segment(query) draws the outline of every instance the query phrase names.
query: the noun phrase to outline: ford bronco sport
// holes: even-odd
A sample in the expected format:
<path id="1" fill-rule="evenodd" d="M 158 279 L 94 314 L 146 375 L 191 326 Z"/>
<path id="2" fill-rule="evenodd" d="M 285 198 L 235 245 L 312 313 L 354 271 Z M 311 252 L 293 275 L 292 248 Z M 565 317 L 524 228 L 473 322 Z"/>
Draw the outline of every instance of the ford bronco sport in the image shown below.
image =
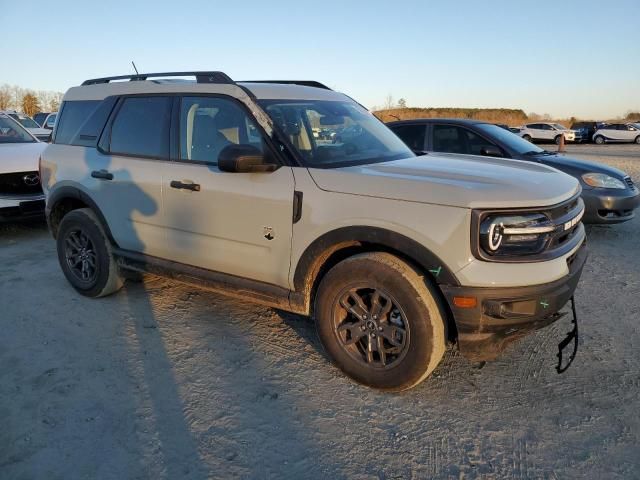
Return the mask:
<path id="1" fill-rule="evenodd" d="M 542 165 L 510 160 L 431 154 L 417 157 L 383 124 L 351 98 L 312 81 L 235 82 L 222 72 L 178 72 L 92 79 L 66 92 L 52 141 L 41 158 L 41 172 L 47 199 L 46 212 L 63 273 L 79 294 L 95 298 L 121 289 L 127 272 L 151 272 L 243 299 L 314 317 L 321 342 L 334 363 L 350 377 L 372 387 L 399 391 L 417 385 L 437 367 L 448 343 L 457 343 L 461 352 L 473 360 L 493 359 L 510 341 L 556 320 L 576 288 L 586 256 L 579 183 L 574 178 Z M 314 136 L 314 129 L 335 132 L 326 139 Z M 195 76 L 195 82 L 175 77 Z"/>

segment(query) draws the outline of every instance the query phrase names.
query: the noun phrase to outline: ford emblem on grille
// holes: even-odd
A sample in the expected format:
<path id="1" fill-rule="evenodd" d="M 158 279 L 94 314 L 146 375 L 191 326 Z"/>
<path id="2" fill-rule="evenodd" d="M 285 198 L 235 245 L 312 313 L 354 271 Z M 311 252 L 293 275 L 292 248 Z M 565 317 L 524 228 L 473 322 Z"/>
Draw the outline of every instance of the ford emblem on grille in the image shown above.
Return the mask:
<path id="1" fill-rule="evenodd" d="M 38 174 L 34 173 L 32 174 L 28 174 L 24 176 L 23 177 L 23 182 L 28 186 L 35 186 L 39 184 L 40 180 L 40 178 Z"/>

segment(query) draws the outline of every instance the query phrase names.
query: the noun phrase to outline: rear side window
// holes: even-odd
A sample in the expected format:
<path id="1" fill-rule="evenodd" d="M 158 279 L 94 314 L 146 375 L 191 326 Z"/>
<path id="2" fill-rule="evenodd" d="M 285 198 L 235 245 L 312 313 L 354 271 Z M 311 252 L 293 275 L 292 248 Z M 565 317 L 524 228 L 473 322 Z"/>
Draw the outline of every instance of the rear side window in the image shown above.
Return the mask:
<path id="1" fill-rule="evenodd" d="M 423 151 L 424 149 L 426 127 L 423 125 L 401 125 L 399 126 L 392 127 L 393 132 L 410 148 L 414 151 Z"/>
<path id="2" fill-rule="evenodd" d="M 111 153 L 145 157 L 168 159 L 169 155 L 169 135 L 172 97 L 131 97 L 125 98 L 112 125 L 109 149 Z"/>
<path id="3" fill-rule="evenodd" d="M 54 143 L 59 144 L 70 144 L 73 139 L 80 128 L 93 112 L 101 101 L 68 101 L 64 102 L 58 123 L 55 135 Z M 47 121 L 48 126 L 52 118 L 55 123 L 55 116 L 51 115 Z"/>

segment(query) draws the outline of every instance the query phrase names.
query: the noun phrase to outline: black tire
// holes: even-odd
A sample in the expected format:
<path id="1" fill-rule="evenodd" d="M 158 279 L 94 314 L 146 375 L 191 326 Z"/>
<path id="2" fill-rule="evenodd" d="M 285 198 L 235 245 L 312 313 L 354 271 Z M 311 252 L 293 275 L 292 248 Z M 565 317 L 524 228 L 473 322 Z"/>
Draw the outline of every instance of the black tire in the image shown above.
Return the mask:
<path id="1" fill-rule="evenodd" d="M 640 136 L 637 136 L 635 139 L 635 143 L 638 144 L 640 144 Z"/>
<path id="2" fill-rule="evenodd" d="M 594 138 L 594 142 L 599 145 L 601 145 L 605 143 L 605 138 L 599 135 Z"/>
<path id="3" fill-rule="evenodd" d="M 371 387 L 392 391 L 401 391 L 411 388 L 427 378 L 440 362 L 445 351 L 446 342 L 443 312 L 434 289 L 417 270 L 389 253 L 373 252 L 355 255 L 341 262 L 332 268 L 321 281 L 315 300 L 314 315 L 318 334 L 325 350 L 335 365 L 355 381 Z"/>
<path id="4" fill-rule="evenodd" d="M 532 137 L 529 135 L 523 135 L 523 137 L 522 138 L 529 142 L 532 142 Z"/>
<path id="5" fill-rule="evenodd" d="M 561 140 L 561 135 L 557 135 L 554 139 L 554 143 L 557 145 L 559 145 Z"/>
<path id="6" fill-rule="evenodd" d="M 122 287 L 123 281 L 113 255 L 111 245 L 99 221 L 91 209 L 85 208 L 71 211 L 61 221 L 57 236 L 57 248 L 59 262 L 66 278 L 77 291 L 86 297 L 101 297 L 114 293 Z"/>

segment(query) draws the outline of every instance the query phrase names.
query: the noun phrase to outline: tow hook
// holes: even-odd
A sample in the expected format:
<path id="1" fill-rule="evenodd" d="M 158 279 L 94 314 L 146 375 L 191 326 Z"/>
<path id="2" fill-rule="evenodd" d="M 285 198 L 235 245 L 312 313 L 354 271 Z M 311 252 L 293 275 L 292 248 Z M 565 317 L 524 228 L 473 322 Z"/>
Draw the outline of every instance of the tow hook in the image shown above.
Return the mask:
<path id="1" fill-rule="evenodd" d="M 571 310 L 573 317 L 572 319 L 573 329 L 567 333 L 566 338 L 561 341 L 558 345 L 558 363 L 556 367 L 557 374 L 561 374 L 565 372 L 573 362 L 576 356 L 578 345 L 578 329 L 577 316 L 574 297 L 570 297 L 571 306 Z M 563 352 L 573 341 L 573 349 L 568 358 L 565 365 L 563 365 Z"/>

